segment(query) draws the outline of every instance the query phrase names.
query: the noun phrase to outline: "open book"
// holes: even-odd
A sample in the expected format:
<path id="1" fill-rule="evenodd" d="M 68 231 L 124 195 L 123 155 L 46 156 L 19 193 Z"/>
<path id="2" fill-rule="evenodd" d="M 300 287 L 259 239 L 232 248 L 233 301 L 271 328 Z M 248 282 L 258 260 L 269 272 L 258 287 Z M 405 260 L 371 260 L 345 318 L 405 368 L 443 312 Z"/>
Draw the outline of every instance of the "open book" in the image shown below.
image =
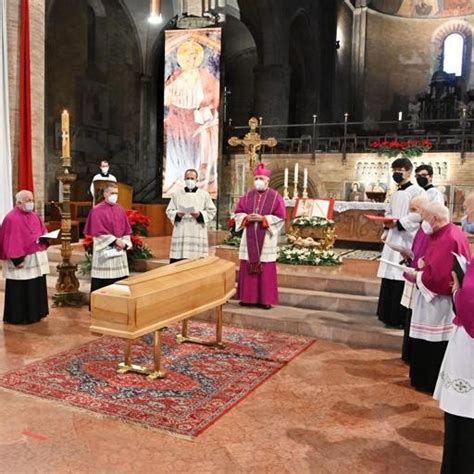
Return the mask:
<path id="1" fill-rule="evenodd" d="M 460 255 L 454 252 L 451 253 L 455 256 L 454 262 L 453 265 L 453 269 L 452 269 L 455 273 L 459 282 L 460 286 L 462 286 L 463 280 L 467 267 L 468 262 L 466 258 L 462 255 Z"/>
<path id="2" fill-rule="evenodd" d="M 42 235 L 37 239 L 56 239 L 59 237 L 60 229 L 57 229 Z"/>

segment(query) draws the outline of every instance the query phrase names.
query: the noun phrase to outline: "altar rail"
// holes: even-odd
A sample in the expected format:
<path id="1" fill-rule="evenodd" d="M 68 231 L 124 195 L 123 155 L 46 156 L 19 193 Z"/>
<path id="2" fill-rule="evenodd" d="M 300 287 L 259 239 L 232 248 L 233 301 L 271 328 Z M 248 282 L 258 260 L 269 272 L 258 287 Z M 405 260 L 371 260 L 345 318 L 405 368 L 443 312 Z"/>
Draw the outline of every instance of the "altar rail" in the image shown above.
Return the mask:
<path id="1" fill-rule="evenodd" d="M 348 121 L 346 116 L 343 122 L 319 123 L 313 115 L 313 123 L 289 124 L 278 124 L 266 125 L 260 119 L 259 133 L 264 136 L 274 136 L 278 141 L 278 145 L 270 149 L 262 148 L 261 153 L 313 153 L 342 153 L 344 157 L 348 153 L 364 153 L 373 151 L 369 146 L 371 142 L 382 139 L 393 140 L 420 140 L 427 139 L 431 141 L 433 145 L 431 151 L 440 152 L 460 152 L 463 159 L 466 152 L 474 152 L 474 118 L 445 119 L 433 120 L 419 120 L 415 122 L 411 120 L 383 121 Z M 226 127 L 226 137 L 244 135 L 248 129 L 248 125 L 236 126 L 230 118 Z M 236 153 L 235 147 L 226 149 L 228 153 Z"/>

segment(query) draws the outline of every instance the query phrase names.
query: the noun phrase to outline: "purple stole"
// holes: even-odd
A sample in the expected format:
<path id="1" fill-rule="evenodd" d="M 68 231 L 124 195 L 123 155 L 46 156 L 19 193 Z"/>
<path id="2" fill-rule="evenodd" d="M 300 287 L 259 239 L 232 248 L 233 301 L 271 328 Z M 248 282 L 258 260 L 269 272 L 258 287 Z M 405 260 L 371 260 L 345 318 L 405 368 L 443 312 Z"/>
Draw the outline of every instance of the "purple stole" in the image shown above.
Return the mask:
<path id="1" fill-rule="evenodd" d="M 260 193 L 256 190 L 252 190 L 240 199 L 235 213 L 243 213 L 250 214 L 255 213 L 261 215 L 276 215 L 283 218 L 285 217 L 280 215 L 280 204 L 278 199 L 279 195 L 277 191 L 269 187 L 266 191 Z M 249 273 L 261 273 L 262 269 L 262 265 L 260 261 L 260 257 L 265 237 L 266 231 L 261 222 L 250 222 L 246 228 L 247 245 L 249 269 Z"/>

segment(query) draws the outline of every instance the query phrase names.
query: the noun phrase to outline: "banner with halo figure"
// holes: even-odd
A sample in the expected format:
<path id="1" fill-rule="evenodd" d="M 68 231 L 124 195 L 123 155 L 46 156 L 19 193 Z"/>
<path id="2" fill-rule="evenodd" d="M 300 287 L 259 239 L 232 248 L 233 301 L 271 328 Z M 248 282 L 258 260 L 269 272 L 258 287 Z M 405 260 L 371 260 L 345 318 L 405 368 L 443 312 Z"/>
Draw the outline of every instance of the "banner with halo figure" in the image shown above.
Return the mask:
<path id="1" fill-rule="evenodd" d="M 163 168 L 163 197 L 170 197 L 175 191 L 184 187 L 184 172 L 191 168 L 198 171 L 198 187 L 207 190 L 213 198 L 217 198 L 217 166 L 219 146 L 220 59 L 221 51 L 221 28 L 207 28 L 191 30 L 169 30 L 165 34 L 164 145 Z"/>

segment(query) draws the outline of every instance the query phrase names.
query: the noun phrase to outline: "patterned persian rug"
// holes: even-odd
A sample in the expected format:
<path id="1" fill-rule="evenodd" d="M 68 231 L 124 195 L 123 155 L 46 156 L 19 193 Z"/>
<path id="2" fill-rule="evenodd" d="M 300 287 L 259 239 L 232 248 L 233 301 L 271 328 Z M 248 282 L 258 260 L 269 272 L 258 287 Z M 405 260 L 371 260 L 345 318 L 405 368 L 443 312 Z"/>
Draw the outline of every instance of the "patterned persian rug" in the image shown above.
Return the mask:
<path id="1" fill-rule="evenodd" d="M 226 346 L 223 350 L 192 344 L 179 345 L 174 341 L 179 328 L 173 327 L 162 332 L 163 369 L 168 373 L 165 379 L 150 381 L 142 374 L 117 374 L 116 367 L 123 357 L 123 344 L 121 340 L 111 337 L 102 337 L 72 350 L 48 358 L 0 376 L 0 386 L 27 394 L 54 400 L 70 405 L 182 436 L 192 438 L 200 434 L 215 421 L 314 342 L 310 339 L 278 333 L 224 327 L 223 335 Z M 134 364 L 152 365 L 152 336 L 148 335 L 139 340 L 132 350 Z M 215 326 L 192 321 L 190 325 L 190 335 L 212 340 Z"/>

